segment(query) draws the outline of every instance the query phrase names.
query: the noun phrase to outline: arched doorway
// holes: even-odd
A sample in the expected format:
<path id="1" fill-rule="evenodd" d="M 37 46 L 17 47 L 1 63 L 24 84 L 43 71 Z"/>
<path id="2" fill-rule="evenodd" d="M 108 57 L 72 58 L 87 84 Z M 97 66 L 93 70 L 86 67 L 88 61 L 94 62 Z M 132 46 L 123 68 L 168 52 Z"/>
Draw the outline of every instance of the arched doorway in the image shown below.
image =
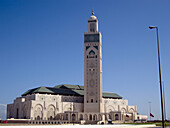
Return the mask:
<path id="1" fill-rule="evenodd" d="M 92 120 L 92 115 L 90 113 L 89 118 L 89 120 Z"/>
<path id="2" fill-rule="evenodd" d="M 93 120 L 96 121 L 97 121 L 97 115 L 95 115 L 97 114 L 93 115 Z"/>
<path id="3" fill-rule="evenodd" d="M 41 119 L 40 116 L 36 116 L 38 117 L 35 119 L 40 120 Z"/>
<path id="4" fill-rule="evenodd" d="M 83 116 L 84 115 L 80 114 L 80 120 L 83 120 Z"/>
<path id="5" fill-rule="evenodd" d="M 72 114 L 72 121 L 75 121 L 76 117 L 76 115 L 74 114 Z"/>
<path id="6" fill-rule="evenodd" d="M 53 120 L 53 118 L 54 117 L 50 116 L 49 120 Z"/>
<path id="7" fill-rule="evenodd" d="M 119 120 L 119 115 L 117 114 L 115 114 L 115 120 Z"/>

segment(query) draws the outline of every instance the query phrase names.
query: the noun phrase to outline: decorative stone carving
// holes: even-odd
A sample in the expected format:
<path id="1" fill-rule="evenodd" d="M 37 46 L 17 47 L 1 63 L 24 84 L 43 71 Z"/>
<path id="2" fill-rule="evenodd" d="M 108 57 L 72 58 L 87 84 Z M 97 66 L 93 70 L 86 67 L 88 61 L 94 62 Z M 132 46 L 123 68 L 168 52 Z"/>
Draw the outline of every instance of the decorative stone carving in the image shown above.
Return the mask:
<path id="1" fill-rule="evenodd" d="M 99 42 L 100 41 L 99 34 L 86 34 L 88 35 L 84 35 L 84 42 Z"/>
<path id="2" fill-rule="evenodd" d="M 89 84 L 92 88 L 93 87 L 95 83 L 93 79 L 92 78 L 89 82 Z"/>

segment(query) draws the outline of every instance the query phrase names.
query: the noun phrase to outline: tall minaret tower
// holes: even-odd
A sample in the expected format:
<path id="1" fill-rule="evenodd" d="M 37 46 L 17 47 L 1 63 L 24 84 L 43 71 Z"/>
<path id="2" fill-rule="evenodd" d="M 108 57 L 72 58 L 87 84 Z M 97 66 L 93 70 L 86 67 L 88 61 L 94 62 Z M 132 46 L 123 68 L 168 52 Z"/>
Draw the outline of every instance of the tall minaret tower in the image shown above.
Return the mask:
<path id="1" fill-rule="evenodd" d="M 84 35 L 84 112 L 102 112 L 102 39 L 101 34 L 98 30 L 98 21 L 96 17 L 95 15 L 94 17 L 94 9 L 92 12 L 92 16 L 89 18 L 88 23 L 88 32 L 85 32 Z"/>

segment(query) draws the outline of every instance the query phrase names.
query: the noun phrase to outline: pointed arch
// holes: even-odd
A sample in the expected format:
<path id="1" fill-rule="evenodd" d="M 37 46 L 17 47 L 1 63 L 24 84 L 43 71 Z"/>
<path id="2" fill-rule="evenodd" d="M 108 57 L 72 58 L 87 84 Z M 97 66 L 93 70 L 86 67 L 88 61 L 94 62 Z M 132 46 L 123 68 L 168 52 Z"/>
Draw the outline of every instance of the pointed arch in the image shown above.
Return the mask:
<path id="1" fill-rule="evenodd" d="M 135 111 L 132 107 L 129 111 L 129 112 L 134 113 Z"/>
<path id="2" fill-rule="evenodd" d="M 72 108 L 70 103 L 69 103 L 65 105 L 64 106 L 64 111 L 72 111 Z"/>
<path id="3" fill-rule="evenodd" d="M 89 115 L 89 120 L 92 120 L 92 114 Z"/>
<path id="4" fill-rule="evenodd" d="M 121 107 L 121 112 L 125 113 L 126 111 L 127 110 L 123 107 L 122 109 Z"/>
<path id="5" fill-rule="evenodd" d="M 115 120 L 119 120 L 119 115 L 117 114 L 115 114 Z"/>
<path id="6" fill-rule="evenodd" d="M 43 106 L 41 104 L 37 104 L 36 106 L 35 104 L 34 111 L 34 118 L 37 119 L 41 120 L 43 117 Z"/>
<path id="7" fill-rule="evenodd" d="M 110 105 L 106 107 L 106 112 L 109 113 L 116 110 L 115 109 L 112 105 Z"/>
<path id="8" fill-rule="evenodd" d="M 97 115 L 95 113 L 93 116 L 93 120 L 96 121 L 97 121 Z"/>
<path id="9" fill-rule="evenodd" d="M 95 53 L 92 49 L 89 53 L 89 55 L 95 55 Z"/>
<path id="10" fill-rule="evenodd" d="M 50 104 L 47 109 L 47 119 L 49 120 L 53 120 L 55 116 L 55 106 L 52 104 Z"/>
<path id="11" fill-rule="evenodd" d="M 72 114 L 72 121 L 75 121 L 76 119 L 76 115 L 74 114 Z"/>

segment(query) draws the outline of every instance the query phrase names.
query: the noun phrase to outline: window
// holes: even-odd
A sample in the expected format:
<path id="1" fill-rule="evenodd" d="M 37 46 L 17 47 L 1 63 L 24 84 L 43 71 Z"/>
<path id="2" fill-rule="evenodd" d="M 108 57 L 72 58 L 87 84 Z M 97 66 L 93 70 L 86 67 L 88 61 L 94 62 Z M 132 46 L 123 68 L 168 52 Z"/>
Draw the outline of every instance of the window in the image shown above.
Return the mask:
<path id="1" fill-rule="evenodd" d="M 90 26 L 90 31 L 93 32 L 95 31 L 95 23 L 91 23 Z"/>
<path id="2" fill-rule="evenodd" d="M 93 99 L 91 99 L 91 103 L 93 103 Z"/>

